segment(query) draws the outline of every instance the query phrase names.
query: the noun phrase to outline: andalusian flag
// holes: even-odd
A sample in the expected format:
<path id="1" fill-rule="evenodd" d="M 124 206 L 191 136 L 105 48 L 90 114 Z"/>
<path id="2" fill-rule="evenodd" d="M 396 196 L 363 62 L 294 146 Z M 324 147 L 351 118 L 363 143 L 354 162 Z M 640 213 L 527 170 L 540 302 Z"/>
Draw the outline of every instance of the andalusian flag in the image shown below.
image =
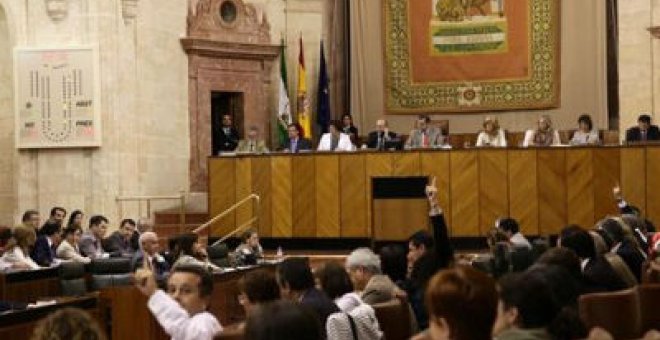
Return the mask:
<path id="1" fill-rule="evenodd" d="M 311 128 L 310 108 L 309 101 L 307 97 L 306 74 L 304 61 L 304 57 L 302 37 L 300 37 L 300 47 L 299 56 L 298 77 L 297 102 L 298 123 L 299 123 L 303 130 L 302 138 L 311 138 L 312 133 Z"/>
<path id="2" fill-rule="evenodd" d="M 292 123 L 290 103 L 288 93 L 286 62 L 286 57 L 285 53 L 284 40 L 281 41 L 280 76 L 279 102 L 276 120 L 278 129 L 278 137 L 279 145 L 285 145 L 288 139 L 287 126 Z"/>

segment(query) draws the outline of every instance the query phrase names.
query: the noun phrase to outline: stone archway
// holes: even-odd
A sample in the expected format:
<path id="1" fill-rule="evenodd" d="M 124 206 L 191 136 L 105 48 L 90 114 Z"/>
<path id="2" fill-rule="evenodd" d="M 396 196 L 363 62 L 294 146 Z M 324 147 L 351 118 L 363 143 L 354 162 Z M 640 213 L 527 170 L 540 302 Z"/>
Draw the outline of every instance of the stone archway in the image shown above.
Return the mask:
<path id="1" fill-rule="evenodd" d="M 0 220 L 3 223 L 12 222 L 17 205 L 16 188 L 15 177 L 16 153 L 14 145 L 14 96 L 13 73 L 13 44 L 10 33 L 9 20 L 9 16 L 4 7 L 0 3 L 0 66 L 0 109 L 0 151 L 4 156 L 0 158 Z"/>

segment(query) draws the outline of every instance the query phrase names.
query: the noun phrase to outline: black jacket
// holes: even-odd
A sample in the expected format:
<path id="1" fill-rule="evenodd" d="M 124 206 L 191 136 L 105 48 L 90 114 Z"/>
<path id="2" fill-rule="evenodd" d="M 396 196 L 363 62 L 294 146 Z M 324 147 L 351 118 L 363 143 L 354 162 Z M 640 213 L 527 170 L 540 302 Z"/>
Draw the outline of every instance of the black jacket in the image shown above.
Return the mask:
<path id="1" fill-rule="evenodd" d="M 636 142 L 641 141 L 641 133 L 639 127 L 634 127 L 627 130 L 626 135 L 626 142 Z M 660 140 L 660 129 L 655 125 L 651 125 L 647 131 L 646 136 L 647 136 L 646 140 L 651 141 L 655 141 Z"/>
<path id="2" fill-rule="evenodd" d="M 375 149 L 380 149 L 385 148 L 385 142 L 383 141 L 379 147 L 378 143 L 379 139 L 379 134 L 383 134 L 383 132 L 377 131 L 373 131 L 368 134 L 367 144 L 368 148 Z M 393 132 L 389 131 L 387 135 L 388 135 L 389 141 L 397 141 L 397 134 Z"/>
<path id="3" fill-rule="evenodd" d="M 215 138 L 213 138 L 213 154 L 216 155 L 220 152 L 230 152 L 235 150 L 238 144 L 240 138 L 237 130 L 233 127 L 230 127 L 227 135 L 222 128 L 217 131 Z"/>

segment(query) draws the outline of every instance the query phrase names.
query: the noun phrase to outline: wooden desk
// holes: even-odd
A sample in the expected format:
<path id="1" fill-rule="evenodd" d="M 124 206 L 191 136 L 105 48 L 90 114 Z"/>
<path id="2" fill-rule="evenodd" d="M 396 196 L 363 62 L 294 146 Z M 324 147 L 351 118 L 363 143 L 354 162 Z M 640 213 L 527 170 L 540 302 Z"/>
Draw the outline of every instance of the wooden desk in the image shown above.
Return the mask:
<path id="1" fill-rule="evenodd" d="M 106 320 L 111 320 L 111 329 L 112 339 L 125 339 L 164 340 L 169 338 L 147 308 L 147 299 L 134 286 L 107 287 L 100 291 L 102 316 Z M 275 270 L 275 265 L 264 265 L 231 272 L 214 274 L 214 288 L 211 299 L 210 312 L 215 315 L 223 326 L 245 320 L 245 314 L 243 308 L 238 302 L 238 280 L 246 273 L 258 269 Z"/>
<path id="2" fill-rule="evenodd" d="M 626 199 L 641 209 L 652 220 L 660 221 L 660 146 L 517 148 L 499 149 L 419 150 L 392 152 L 375 152 L 241 155 L 234 157 L 213 157 L 209 159 L 209 213 L 214 216 L 254 191 L 262 198 L 259 227 L 260 236 L 282 238 L 320 238 L 371 237 L 373 223 L 371 178 L 381 176 L 436 176 L 440 201 L 453 237 L 483 236 L 498 217 L 511 216 L 519 220 L 523 233 L 530 235 L 555 234 L 570 222 L 589 227 L 605 215 L 618 213 L 611 195 L 611 186 L 620 183 Z M 211 236 L 223 236 L 250 218 L 253 208 L 248 205 L 227 216 L 211 227 Z M 415 225 L 403 225 L 407 234 L 420 228 Z"/>
<path id="3" fill-rule="evenodd" d="M 56 304 L 35 308 L 18 311 L 8 312 L 0 314 L 0 338 L 5 339 L 29 339 L 31 336 L 37 323 L 44 318 L 56 310 L 66 307 L 74 307 L 82 309 L 88 312 L 94 319 L 99 320 L 98 305 L 98 300 L 96 294 L 92 294 L 82 297 L 74 297 L 58 298 Z"/>
<path id="4" fill-rule="evenodd" d="M 58 273 L 59 268 L 48 268 L 38 270 L 24 271 L 4 272 L 0 273 L 0 300 L 7 301 L 28 302 L 32 302 L 40 298 L 57 296 L 61 295 L 61 291 Z"/>

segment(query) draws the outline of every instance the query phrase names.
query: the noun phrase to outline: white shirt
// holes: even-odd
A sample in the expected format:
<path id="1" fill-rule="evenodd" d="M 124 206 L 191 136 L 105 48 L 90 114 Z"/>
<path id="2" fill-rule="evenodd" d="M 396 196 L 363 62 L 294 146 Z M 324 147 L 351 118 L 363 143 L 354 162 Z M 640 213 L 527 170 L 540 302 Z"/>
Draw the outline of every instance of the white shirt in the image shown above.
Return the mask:
<path id="1" fill-rule="evenodd" d="M 477 139 L 476 146 L 479 147 L 485 146 L 498 147 L 506 147 L 507 143 L 503 129 L 499 129 L 497 135 L 494 137 L 484 131 L 480 132 Z"/>
<path id="2" fill-rule="evenodd" d="M 510 237 L 510 242 L 515 246 L 521 247 L 525 247 L 529 249 L 533 248 L 532 247 L 531 243 L 519 232 Z"/>
<path id="3" fill-rule="evenodd" d="M 598 144 L 599 140 L 598 131 L 594 130 L 586 133 L 580 130 L 576 130 L 570 142 L 571 145 L 581 145 Z"/>
<path id="4" fill-rule="evenodd" d="M 356 150 L 352 143 L 349 135 L 340 132 L 338 144 L 334 151 L 351 151 Z M 331 133 L 324 133 L 321 138 L 317 150 L 320 151 L 331 151 L 331 146 L 332 140 Z"/>
<path id="5" fill-rule="evenodd" d="M 172 340 L 211 340 L 222 331 L 222 327 L 216 318 L 210 313 L 205 311 L 191 316 L 173 299 L 161 290 L 157 290 L 148 300 L 148 307 L 165 331 L 170 335 Z"/>
<path id="6" fill-rule="evenodd" d="M 334 302 L 339 308 L 343 312 L 350 312 L 355 308 L 363 303 L 359 295 L 355 292 L 351 292 L 343 295 L 343 296 L 336 298 Z"/>
<path id="7" fill-rule="evenodd" d="M 23 263 L 28 265 L 32 269 L 40 269 L 41 267 L 28 255 L 24 254 L 22 249 L 16 245 L 12 250 L 8 251 L 3 255 L 1 259 L 4 263 L 12 265 L 16 263 Z"/>
<path id="8" fill-rule="evenodd" d="M 534 140 L 536 132 L 535 130 L 529 130 L 527 131 L 526 131 L 523 143 L 523 147 L 526 147 L 535 146 Z M 551 145 L 555 146 L 557 145 L 561 145 L 561 139 L 558 131 L 554 129 L 553 135 L 553 139 Z"/>

